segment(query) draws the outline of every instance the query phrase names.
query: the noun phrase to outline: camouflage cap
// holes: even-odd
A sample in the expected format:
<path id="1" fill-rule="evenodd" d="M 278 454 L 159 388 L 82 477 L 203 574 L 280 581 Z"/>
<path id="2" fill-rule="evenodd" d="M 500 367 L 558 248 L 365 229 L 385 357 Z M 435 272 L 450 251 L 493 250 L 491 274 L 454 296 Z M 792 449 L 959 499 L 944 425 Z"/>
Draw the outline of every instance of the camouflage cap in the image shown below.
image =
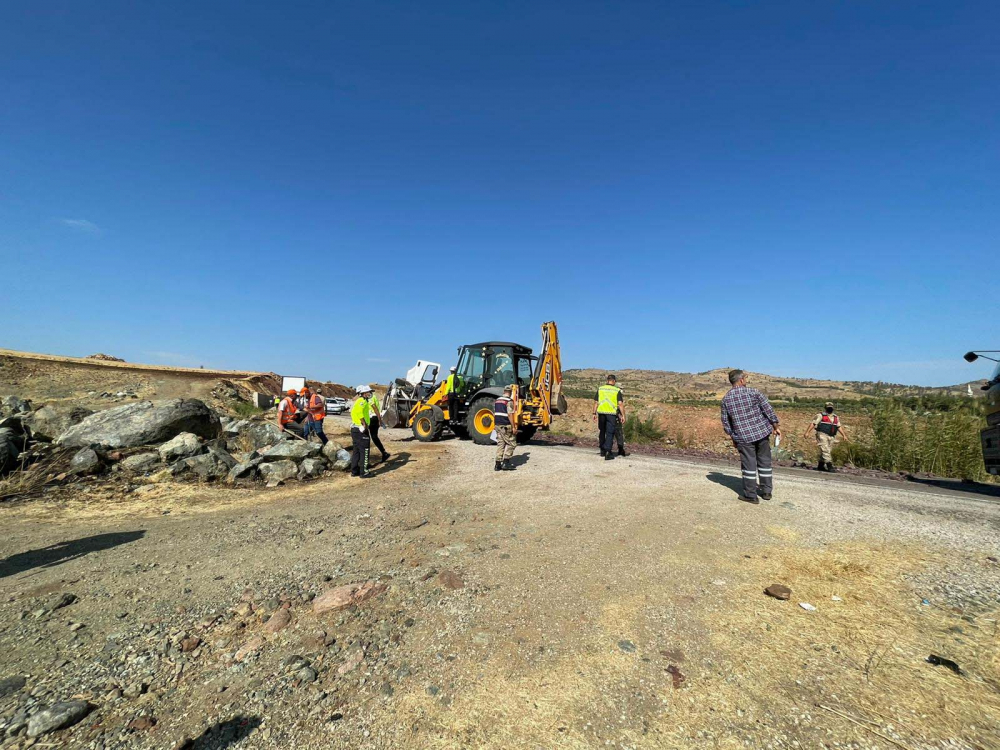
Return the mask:
<path id="1" fill-rule="evenodd" d="M 834 403 L 829 401 L 825 403 L 825 408 L 834 408 Z"/>

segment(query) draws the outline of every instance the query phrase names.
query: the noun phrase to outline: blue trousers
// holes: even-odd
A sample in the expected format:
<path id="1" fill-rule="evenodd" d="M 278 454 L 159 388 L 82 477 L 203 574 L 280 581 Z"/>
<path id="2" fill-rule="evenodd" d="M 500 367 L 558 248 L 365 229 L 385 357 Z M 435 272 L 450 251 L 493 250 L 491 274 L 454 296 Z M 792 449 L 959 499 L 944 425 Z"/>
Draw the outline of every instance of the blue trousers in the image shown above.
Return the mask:
<path id="1" fill-rule="evenodd" d="M 321 420 L 316 421 L 308 419 L 304 422 L 303 429 L 304 438 L 308 439 L 311 433 L 318 436 L 324 445 L 329 441 L 323 430 L 323 421 Z"/>

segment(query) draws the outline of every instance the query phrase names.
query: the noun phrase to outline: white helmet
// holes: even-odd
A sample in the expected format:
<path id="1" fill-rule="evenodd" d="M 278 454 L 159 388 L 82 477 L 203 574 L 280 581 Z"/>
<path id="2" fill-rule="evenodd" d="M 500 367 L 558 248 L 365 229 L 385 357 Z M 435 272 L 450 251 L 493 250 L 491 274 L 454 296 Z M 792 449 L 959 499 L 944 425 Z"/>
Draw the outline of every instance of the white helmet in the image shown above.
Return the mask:
<path id="1" fill-rule="evenodd" d="M 455 372 L 457 371 L 457 367 L 456 366 L 453 366 L 449 368 L 451 372 Z"/>
<path id="2" fill-rule="evenodd" d="M 356 387 L 356 394 L 361 395 L 372 392 L 371 387 L 366 385 L 360 385 Z"/>

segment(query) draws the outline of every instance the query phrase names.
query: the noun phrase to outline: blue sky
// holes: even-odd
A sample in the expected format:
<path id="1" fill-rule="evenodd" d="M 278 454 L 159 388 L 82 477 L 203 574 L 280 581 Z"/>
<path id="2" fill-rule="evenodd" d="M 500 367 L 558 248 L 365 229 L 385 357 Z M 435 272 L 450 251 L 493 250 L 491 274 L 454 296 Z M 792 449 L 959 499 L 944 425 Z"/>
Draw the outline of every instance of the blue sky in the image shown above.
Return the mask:
<path id="1" fill-rule="evenodd" d="M 450 363 L 459 343 L 502 337 L 537 347 L 542 320 L 559 321 L 565 365 L 698 371 L 726 365 L 784 375 L 944 384 L 986 376 L 989 363 L 965 364 L 960 355 L 969 348 L 1000 348 L 997 320 L 1000 145 L 1000 7 L 994 3 L 830 2 L 184 3 L 3 2 L 0 48 L 0 256 L 5 273 L 2 347 L 66 354 L 106 352 L 134 361 L 270 370 L 350 383 L 400 376 L 418 357 Z"/>

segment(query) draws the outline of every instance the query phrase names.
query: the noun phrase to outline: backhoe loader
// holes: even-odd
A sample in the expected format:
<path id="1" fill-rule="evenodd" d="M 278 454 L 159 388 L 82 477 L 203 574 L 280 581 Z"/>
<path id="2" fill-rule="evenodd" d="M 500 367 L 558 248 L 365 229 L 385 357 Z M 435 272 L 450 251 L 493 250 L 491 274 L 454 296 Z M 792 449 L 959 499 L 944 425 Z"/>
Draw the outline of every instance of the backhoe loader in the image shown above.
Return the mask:
<path id="1" fill-rule="evenodd" d="M 457 408 L 454 414 L 450 412 L 446 381 L 434 384 L 438 368 L 434 363 L 420 363 L 409 372 L 407 379 L 398 379 L 390 385 L 380 420 L 387 427 L 410 427 L 418 441 L 437 441 L 447 429 L 462 439 L 470 437 L 478 444 L 490 444 L 494 425 L 493 403 L 507 385 L 512 386 L 516 407 L 514 422 L 519 442 L 526 442 L 539 429 L 548 430 L 554 415 L 566 413 L 567 403 L 561 392 L 562 376 L 560 350 L 556 323 L 548 321 L 542 325 L 542 351 L 536 358 L 529 347 L 510 342 L 491 341 L 465 345 L 459 348 L 456 381 Z"/>

